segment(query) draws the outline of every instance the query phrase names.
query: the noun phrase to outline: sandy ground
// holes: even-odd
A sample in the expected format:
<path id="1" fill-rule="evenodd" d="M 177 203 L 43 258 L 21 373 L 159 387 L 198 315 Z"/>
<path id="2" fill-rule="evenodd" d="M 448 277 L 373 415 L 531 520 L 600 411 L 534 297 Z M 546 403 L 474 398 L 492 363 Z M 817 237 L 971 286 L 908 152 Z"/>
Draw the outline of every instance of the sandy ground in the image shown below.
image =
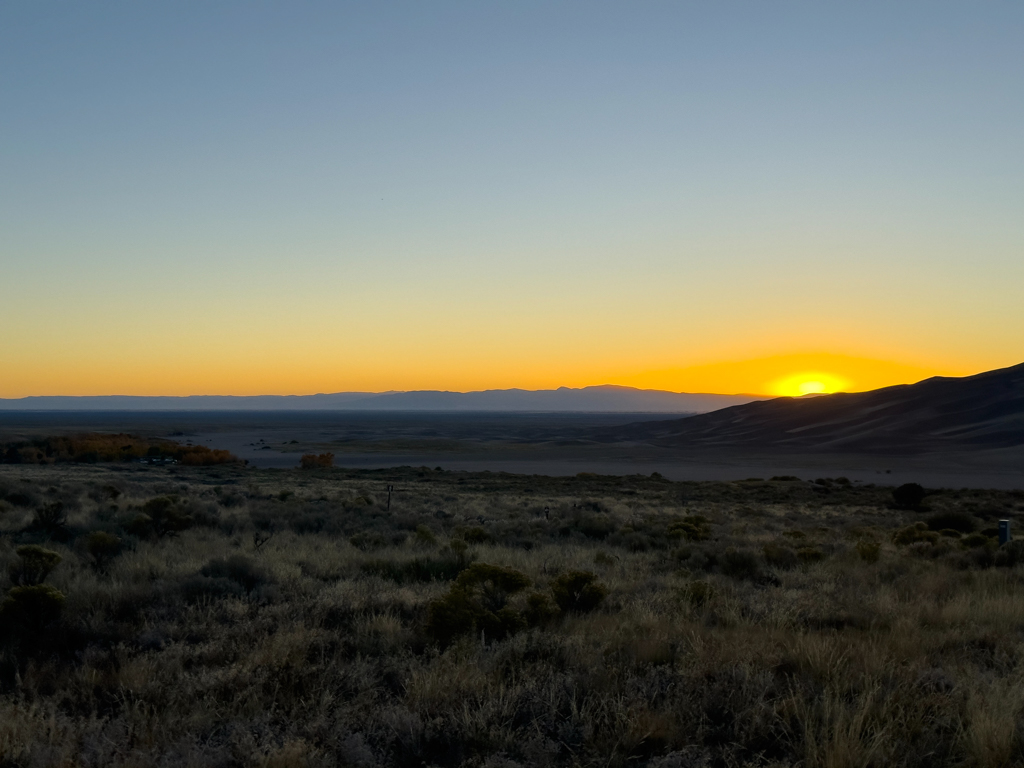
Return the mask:
<path id="1" fill-rule="evenodd" d="M 335 465 L 354 468 L 384 468 L 398 466 L 439 466 L 448 470 L 487 471 L 560 476 L 588 472 L 613 475 L 648 474 L 656 472 L 672 480 L 730 480 L 787 475 L 808 479 L 823 477 L 846 477 L 854 482 L 888 485 L 917 482 L 927 487 L 1024 489 L 1024 450 L 964 454 L 908 456 L 755 454 L 737 455 L 717 453 L 680 454 L 646 447 L 614 446 L 575 446 L 483 444 L 464 451 L 453 445 L 447 450 L 389 450 L 374 445 L 374 450 L 359 450 L 365 443 L 332 445 L 332 435 L 264 430 L 194 435 L 194 442 L 227 449 L 259 468 L 295 468 L 303 452 L 333 452 Z"/>

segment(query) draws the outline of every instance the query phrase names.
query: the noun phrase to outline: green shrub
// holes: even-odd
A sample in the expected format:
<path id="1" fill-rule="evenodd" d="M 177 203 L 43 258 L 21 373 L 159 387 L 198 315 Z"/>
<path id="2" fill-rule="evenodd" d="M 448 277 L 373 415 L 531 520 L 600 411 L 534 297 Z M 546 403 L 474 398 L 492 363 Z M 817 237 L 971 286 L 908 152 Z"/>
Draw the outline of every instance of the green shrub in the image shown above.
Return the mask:
<path id="1" fill-rule="evenodd" d="M 603 551 L 599 551 L 595 554 L 594 561 L 595 565 L 603 566 L 607 567 L 615 564 L 617 558 Z"/>
<path id="2" fill-rule="evenodd" d="M 877 562 L 880 556 L 881 544 L 874 539 L 859 539 L 856 545 L 856 549 L 861 559 L 867 562 L 872 563 Z"/>
<path id="3" fill-rule="evenodd" d="M 625 549 L 630 552 L 646 552 L 656 545 L 655 540 L 650 536 L 646 534 L 635 530 L 630 527 L 625 527 L 606 539 L 607 543 Z"/>
<path id="4" fill-rule="evenodd" d="M 176 500 L 165 496 L 149 499 L 143 506 L 141 513 L 125 526 L 125 530 L 133 535 L 143 538 L 154 537 L 158 539 L 176 534 L 191 527 L 193 522 L 191 516 L 181 509 Z"/>
<path id="5" fill-rule="evenodd" d="M 153 533 L 153 522 L 152 518 L 144 513 L 139 513 L 131 520 L 123 525 L 124 529 L 128 534 L 142 539 L 150 537 Z"/>
<path id="6" fill-rule="evenodd" d="M 894 544 L 901 546 L 908 546 L 917 543 L 928 543 L 933 544 L 937 542 L 940 535 L 936 532 L 928 530 L 927 524 L 923 522 L 919 522 L 900 529 L 894 534 L 892 539 Z"/>
<path id="7" fill-rule="evenodd" d="M 478 562 L 464 570 L 446 595 L 430 603 L 428 609 L 427 633 L 442 645 L 447 645 L 460 635 L 481 632 L 485 640 L 498 641 L 527 627 L 527 620 L 521 613 L 508 605 L 509 598 L 529 586 L 529 578 L 513 569 Z"/>
<path id="8" fill-rule="evenodd" d="M 18 632 L 38 633 L 58 620 L 65 602 L 65 596 L 52 586 L 43 584 L 12 587 L 0 608 L 0 623 L 4 628 Z"/>
<path id="9" fill-rule="evenodd" d="M 690 582 L 682 591 L 683 596 L 690 605 L 696 608 L 700 608 L 705 606 L 710 602 L 714 595 L 714 589 L 710 583 L 705 581 L 698 580 Z"/>
<path id="10" fill-rule="evenodd" d="M 199 574 L 193 574 L 182 579 L 179 586 L 180 592 L 185 601 L 189 603 L 200 603 L 210 600 L 222 599 L 228 597 L 242 598 L 247 594 L 242 586 L 235 581 L 224 577 L 212 577 Z"/>
<path id="11" fill-rule="evenodd" d="M 201 575 L 215 579 L 220 578 L 227 579 L 237 584 L 249 594 L 258 588 L 273 582 L 273 577 L 267 569 L 252 559 L 243 555 L 233 555 L 212 560 L 200 570 Z"/>
<path id="12" fill-rule="evenodd" d="M 699 515 L 688 515 L 681 520 L 671 523 L 668 528 L 668 536 L 671 538 L 684 538 L 688 541 L 702 541 L 710 538 L 710 524 L 707 518 Z"/>
<path id="13" fill-rule="evenodd" d="M 764 545 L 762 549 L 765 561 L 768 565 L 785 570 L 789 570 L 798 566 L 800 561 L 796 552 L 791 547 L 779 543 L 771 542 Z"/>
<path id="14" fill-rule="evenodd" d="M 919 508 L 927 493 L 921 485 L 916 483 L 908 483 L 895 488 L 892 492 L 893 499 L 897 507 L 903 509 L 915 510 Z"/>
<path id="15" fill-rule="evenodd" d="M 984 547 L 991 543 L 991 538 L 982 533 L 971 533 L 961 539 L 961 544 L 969 548 Z"/>
<path id="16" fill-rule="evenodd" d="M 390 542 L 388 538 L 382 533 L 376 532 L 360 532 L 350 537 L 349 542 L 352 546 L 363 551 L 372 551 L 386 547 Z"/>
<path id="17" fill-rule="evenodd" d="M 67 522 L 67 514 L 63 502 L 58 501 L 44 506 L 36 510 L 34 517 L 34 523 L 36 527 L 42 529 L 52 536 L 63 532 Z"/>
<path id="18" fill-rule="evenodd" d="M 414 539 L 416 544 L 423 546 L 435 546 L 437 543 L 437 538 L 433 531 L 427 526 L 420 524 L 417 527 L 414 533 Z"/>
<path id="19" fill-rule="evenodd" d="M 999 547 L 994 556 L 994 564 L 998 567 L 1013 567 L 1024 563 L 1024 540 L 1013 540 Z"/>
<path id="20" fill-rule="evenodd" d="M 478 617 L 483 612 L 465 590 L 453 588 L 445 595 L 429 604 L 428 609 L 427 633 L 443 646 L 450 644 L 457 636 L 474 633 Z"/>
<path id="21" fill-rule="evenodd" d="M 246 497 L 243 493 L 231 490 L 226 490 L 219 486 L 214 489 L 217 496 L 217 503 L 222 506 L 228 508 L 241 507 L 246 501 Z"/>
<path id="22" fill-rule="evenodd" d="M 698 570 L 706 572 L 712 572 L 718 567 L 720 559 L 719 554 L 710 548 L 686 548 L 679 552 L 680 558 L 687 550 L 690 554 L 685 559 L 687 567 L 693 570 Z"/>
<path id="23" fill-rule="evenodd" d="M 23 490 L 13 491 L 9 491 L 0 492 L 0 496 L 9 503 L 17 507 L 28 508 L 37 505 L 39 501 L 38 497 L 32 492 Z"/>
<path id="24" fill-rule="evenodd" d="M 969 547 L 965 561 L 968 567 L 973 566 L 982 569 L 986 569 L 992 567 L 995 563 L 995 550 L 994 546 L 989 546 L 990 542 L 986 542 L 986 546 L 981 546 L 970 548 Z"/>
<path id="25" fill-rule="evenodd" d="M 695 551 L 693 547 L 687 545 L 683 545 L 673 550 L 671 555 L 676 561 L 683 562 L 688 560 L 691 558 Z"/>
<path id="26" fill-rule="evenodd" d="M 466 528 L 457 528 L 455 532 L 462 540 L 468 544 L 484 544 L 492 542 L 492 537 L 485 528 L 478 526 Z"/>
<path id="27" fill-rule="evenodd" d="M 529 626 L 534 627 L 547 625 L 557 616 L 558 610 L 552 598 L 544 592 L 534 591 L 527 596 L 527 603 L 523 614 Z"/>
<path id="28" fill-rule="evenodd" d="M 551 583 L 551 590 L 556 603 L 563 612 L 575 612 L 584 613 L 596 609 L 608 594 L 607 588 L 597 580 L 596 574 L 584 571 L 570 571 L 560 575 Z"/>
<path id="29" fill-rule="evenodd" d="M 725 551 L 720 559 L 720 567 L 723 574 L 738 579 L 754 579 L 760 574 L 760 563 L 755 553 L 749 550 L 730 547 Z"/>
<path id="30" fill-rule="evenodd" d="M 400 584 L 419 583 L 427 583 L 435 581 L 452 581 L 472 562 L 472 557 L 461 553 L 454 553 L 450 555 L 438 557 L 422 557 L 404 561 L 398 561 L 381 559 L 364 562 L 361 567 L 364 573 L 378 576 Z"/>
<path id="31" fill-rule="evenodd" d="M 821 561 L 825 558 L 824 552 L 818 548 L 814 547 L 801 547 L 796 553 L 800 560 L 805 565 Z"/>
<path id="32" fill-rule="evenodd" d="M 9 575 L 12 582 L 19 586 L 39 586 L 62 560 L 61 556 L 57 553 L 37 545 L 23 545 L 16 549 L 19 560 L 9 566 Z"/>
<path id="33" fill-rule="evenodd" d="M 613 519 L 607 514 L 582 515 L 574 521 L 574 528 L 588 538 L 598 540 L 602 540 L 606 538 L 615 531 L 616 525 Z"/>
<path id="34" fill-rule="evenodd" d="M 975 517 L 967 513 L 955 511 L 932 514 L 926 520 L 929 529 L 940 532 L 944 536 L 947 529 L 958 533 L 967 534 L 973 533 L 977 528 Z"/>
<path id="35" fill-rule="evenodd" d="M 530 580 L 525 574 L 510 568 L 482 563 L 478 563 L 470 566 L 458 576 L 457 583 L 458 588 L 478 590 L 484 606 L 490 610 L 496 610 L 504 606 L 509 595 L 517 593 L 530 585 Z"/>
<path id="36" fill-rule="evenodd" d="M 104 569 L 120 552 L 122 540 L 118 537 L 105 531 L 93 531 L 86 536 L 85 543 L 86 551 L 92 559 L 94 567 L 100 570 Z"/>

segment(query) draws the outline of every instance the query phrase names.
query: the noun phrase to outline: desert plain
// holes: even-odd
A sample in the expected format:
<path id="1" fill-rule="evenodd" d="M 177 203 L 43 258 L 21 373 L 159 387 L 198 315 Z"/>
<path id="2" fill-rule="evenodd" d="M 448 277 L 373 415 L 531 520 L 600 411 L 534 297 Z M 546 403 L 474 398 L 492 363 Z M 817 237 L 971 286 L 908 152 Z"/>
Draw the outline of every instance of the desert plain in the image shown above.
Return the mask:
<path id="1" fill-rule="evenodd" d="M 133 462 L 0 465 L 0 575 L 4 597 L 0 654 L 0 752 L 4 766 L 622 766 L 725 766 L 1010 765 L 1023 760 L 1024 549 L 1000 543 L 1000 520 L 1020 521 L 1024 503 L 1009 460 L 1003 473 L 951 457 L 875 456 L 853 477 L 830 471 L 852 461 L 763 451 L 758 460 L 722 460 L 723 479 L 686 480 L 686 459 L 651 446 L 601 443 L 609 416 L 341 419 L 304 423 L 268 418 L 214 422 L 167 415 L 134 420 L 134 431 L 186 443 L 227 446 L 249 461 L 200 467 Z M 93 415 L 90 422 L 6 423 L 7 436 L 120 428 Z M 334 467 L 298 469 L 300 456 L 334 454 Z"/>

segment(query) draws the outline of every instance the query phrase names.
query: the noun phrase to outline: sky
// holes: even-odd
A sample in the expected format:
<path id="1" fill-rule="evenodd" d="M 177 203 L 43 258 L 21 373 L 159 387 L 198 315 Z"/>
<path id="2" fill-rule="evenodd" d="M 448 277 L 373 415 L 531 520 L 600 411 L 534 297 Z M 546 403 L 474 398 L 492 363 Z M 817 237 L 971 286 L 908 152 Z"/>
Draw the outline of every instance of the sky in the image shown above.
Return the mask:
<path id="1" fill-rule="evenodd" d="M 938 375 L 964 375 L 1024 362 L 1024 4 L 1017 2 L 406 2 L 0 2 L 0 397 L 105 394 L 268 394 L 425 389 L 545 388 L 609 383 L 684 391 L 767 394 L 866 389 Z"/>

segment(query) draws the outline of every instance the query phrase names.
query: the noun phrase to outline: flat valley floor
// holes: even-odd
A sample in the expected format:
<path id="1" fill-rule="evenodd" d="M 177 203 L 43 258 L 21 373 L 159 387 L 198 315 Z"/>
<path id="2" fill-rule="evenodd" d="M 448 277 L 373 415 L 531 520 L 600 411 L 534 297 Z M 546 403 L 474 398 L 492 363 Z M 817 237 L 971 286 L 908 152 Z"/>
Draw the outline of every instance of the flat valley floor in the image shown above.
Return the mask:
<path id="1" fill-rule="evenodd" d="M 91 431 L 119 431 L 227 449 L 256 468 L 296 468 L 303 453 L 333 453 L 336 467 L 379 468 L 406 466 L 564 476 L 585 472 L 614 475 L 658 473 L 671 480 L 738 480 L 756 477 L 793 476 L 811 480 L 821 477 L 845 477 L 857 483 L 896 485 L 914 481 L 931 488 L 1024 488 L 1024 448 L 963 452 L 856 454 L 836 452 L 792 452 L 753 446 L 734 450 L 662 447 L 643 444 L 599 441 L 601 430 L 632 422 L 666 419 L 666 414 L 500 413 L 188 412 L 0 412 L 0 441 L 42 435 Z"/>

